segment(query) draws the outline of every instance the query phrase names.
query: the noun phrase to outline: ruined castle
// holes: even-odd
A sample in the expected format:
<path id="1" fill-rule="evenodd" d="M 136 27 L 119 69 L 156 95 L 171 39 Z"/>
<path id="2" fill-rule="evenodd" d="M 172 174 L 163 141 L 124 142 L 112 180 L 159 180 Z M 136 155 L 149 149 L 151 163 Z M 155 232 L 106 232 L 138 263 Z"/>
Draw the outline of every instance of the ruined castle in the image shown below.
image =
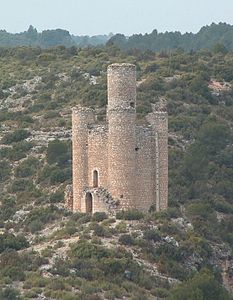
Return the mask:
<path id="1" fill-rule="evenodd" d="M 108 212 L 121 209 L 136 209 L 144 211 L 148 211 L 151 205 L 155 205 L 157 212 L 167 208 L 168 192 L 168 120 L 166 111 L 162 108 L 154 108 L 152 113 L 147 116 L 148 125 L 140 126 L 136 124 L 136 69 L 134 64 L 113 64 L 108 67 L 107 75 L 108 83 L 108 100 L 106 120 L 105 124 L 97 124 L 93 109 L 81 107 L 73 107 L 72 118 L 73 176 L 73 188 L 72 197 L 68 197 L 68 205 L 71 210 L 84 212 Z"/>

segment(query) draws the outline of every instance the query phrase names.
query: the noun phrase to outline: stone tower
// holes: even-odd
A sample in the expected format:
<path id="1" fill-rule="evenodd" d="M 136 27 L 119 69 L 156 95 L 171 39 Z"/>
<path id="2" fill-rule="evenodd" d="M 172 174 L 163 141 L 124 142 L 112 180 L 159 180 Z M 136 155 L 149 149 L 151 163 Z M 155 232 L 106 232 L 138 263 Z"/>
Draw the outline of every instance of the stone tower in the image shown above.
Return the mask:
<path id="1" fill-rule="evenodd" d="M 135 184 L 136 186 L 135 175 L 136 168 L 135 161 L 135 156 L 136 138 L 135 133 L 136 107 L 136 73 L 135 66 L 131 64 L 113 64 L 108 67 L 108 106 L 107 110 L 108 122 L 108 187 L 113 197 L 121 199 L 121 207 L 125 209 L 135 207 Z"/>
<path id="2" fill-rule="evenodd" d="M 94 122 L 94 115 L 92 110 L 88 108 L 77 108 L 79 107 L 73 109 L 72 116 L 72 148 L 73 166 L 72 170 L 73 182 L 73 199 L 76 201 L 73 201 L 73 209 L 79 211 L 81 210 L 81 200 L 83 193 L 84 188 L 88 185 L 88 146 L 87 148 L 88 142 L 88 125 Z"/>
<path id="3" fill-rule="evenodd" d="M 168 129 L 167 114 L 164 107 L 154 108 L 152 112 L 147 116 L 148 124 L 144 126 L 136 125 L 136 70 L 135 65 L 123 63 L 125 64 L 113 64 L 108 67 L 108 97 L 107 118 L 105 124 L 97 124 L 95 120 L 94 111 L 88 108 L 77 107 L 73 108 L 72 121 L 73 174 L 73 197 L 70 193 L 71 187 L 67 193 L 68 197 L 67 204 L 69 208 L 76 211 L 89 212 L 103 211 L 112 213 L 120 209 L 136 209 L 147 211 L 152 204 L 156 205 L 157 212 L 167 208 L 168 186 Z"/>

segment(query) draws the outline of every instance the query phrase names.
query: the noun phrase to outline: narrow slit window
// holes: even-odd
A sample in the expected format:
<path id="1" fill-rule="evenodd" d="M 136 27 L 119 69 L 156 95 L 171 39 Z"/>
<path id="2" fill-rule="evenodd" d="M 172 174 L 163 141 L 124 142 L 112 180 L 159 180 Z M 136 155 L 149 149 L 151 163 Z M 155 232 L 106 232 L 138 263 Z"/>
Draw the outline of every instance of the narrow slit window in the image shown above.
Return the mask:
<path id="1" fill-rule="evenodd" d="M 99 184 L 98 171 L 96 170 L 94 170 L 93 175 L 93 187 L 96 188 L 100 185 Z"/>

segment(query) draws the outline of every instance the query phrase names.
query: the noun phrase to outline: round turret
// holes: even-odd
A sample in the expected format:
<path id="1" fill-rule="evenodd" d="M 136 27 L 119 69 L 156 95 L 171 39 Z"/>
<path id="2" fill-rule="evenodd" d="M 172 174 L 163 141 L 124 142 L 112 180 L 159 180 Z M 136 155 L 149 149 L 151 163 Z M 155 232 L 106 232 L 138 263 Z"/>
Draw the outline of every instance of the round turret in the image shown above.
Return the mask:
<path id="1" fill-rule="evenodd" d="M 131 64 L 121 63 L 123 64 L 113 64 L 108 67 L 108 111 L 116 109 L 136 108 L 136 69 L 135 65 Z"/>
<path id="2" fill-rule="evenodd" d="M 81 210 L 81 199 L 83 195 L 83 192 L 88 183 L 88 125 L 94 121 L 94 115 L 93 110 L 89 108 L 75 107 L 72 112 L 72 144 L 73 168 L 72 166 L 73 174 L 73 210 Z"/>
<path id="3" fill-rule="evenodd" d="M 131 64 L 113 64 L 108 67 L 108 121 L 109 125 L 108 146 L 108 183 L 109 189 L 112 195 L 120 200 L 120 206 L 124 209 L 131 208 L 135 206 L 135 155 L 136 140 L 135 135 L 135 123 L 136 113 L 135 109 L 136 103 L 136 75 L 135 66 Z"/>

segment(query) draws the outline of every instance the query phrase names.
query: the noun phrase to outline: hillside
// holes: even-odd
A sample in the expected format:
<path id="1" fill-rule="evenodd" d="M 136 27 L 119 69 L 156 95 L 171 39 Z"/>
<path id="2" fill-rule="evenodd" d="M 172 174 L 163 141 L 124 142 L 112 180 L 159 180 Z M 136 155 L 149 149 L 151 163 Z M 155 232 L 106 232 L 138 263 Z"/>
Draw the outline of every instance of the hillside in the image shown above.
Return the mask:
<path id="1" fill-rule="evenodd" d="M 0 199 L 1 203 L 0 220 L 0 299 L 134 299 L 203 300 L 232 299 L 233 277 L 233 262 L 232 258 L 233 242 L 233 151 L 232 147 L 233 125 L 233 53 L 229 52 L 204 50 L 190 53 L 178 50 L 170 54 L 135 51 L 127 53 L 111 45 L 100 48 L 81 49 L 60 47 L 47 50 L 26 47 L 10 48 L 0 48 Z M 156 103 L 160 97 L 166 98 L 169 117 L 169 209 L 163 213 L 155 213 L 153 207 L 147 215 L 135 211 L 129 211 L 110 218 L 103 214 L 72 214 L 64 208 L 64 189 L 71 181 L 71 107 L 77 104 L 94 107 L 98 110 L 99 122 L 105 118 L 106 90 L 106 66 L 115 62 L 128 62 L 137 64 L 138 78 L 138 91 L 137 106 L 138 122 L 144 123 L 146 114 L 151 111 L 151 104 Z"/>

